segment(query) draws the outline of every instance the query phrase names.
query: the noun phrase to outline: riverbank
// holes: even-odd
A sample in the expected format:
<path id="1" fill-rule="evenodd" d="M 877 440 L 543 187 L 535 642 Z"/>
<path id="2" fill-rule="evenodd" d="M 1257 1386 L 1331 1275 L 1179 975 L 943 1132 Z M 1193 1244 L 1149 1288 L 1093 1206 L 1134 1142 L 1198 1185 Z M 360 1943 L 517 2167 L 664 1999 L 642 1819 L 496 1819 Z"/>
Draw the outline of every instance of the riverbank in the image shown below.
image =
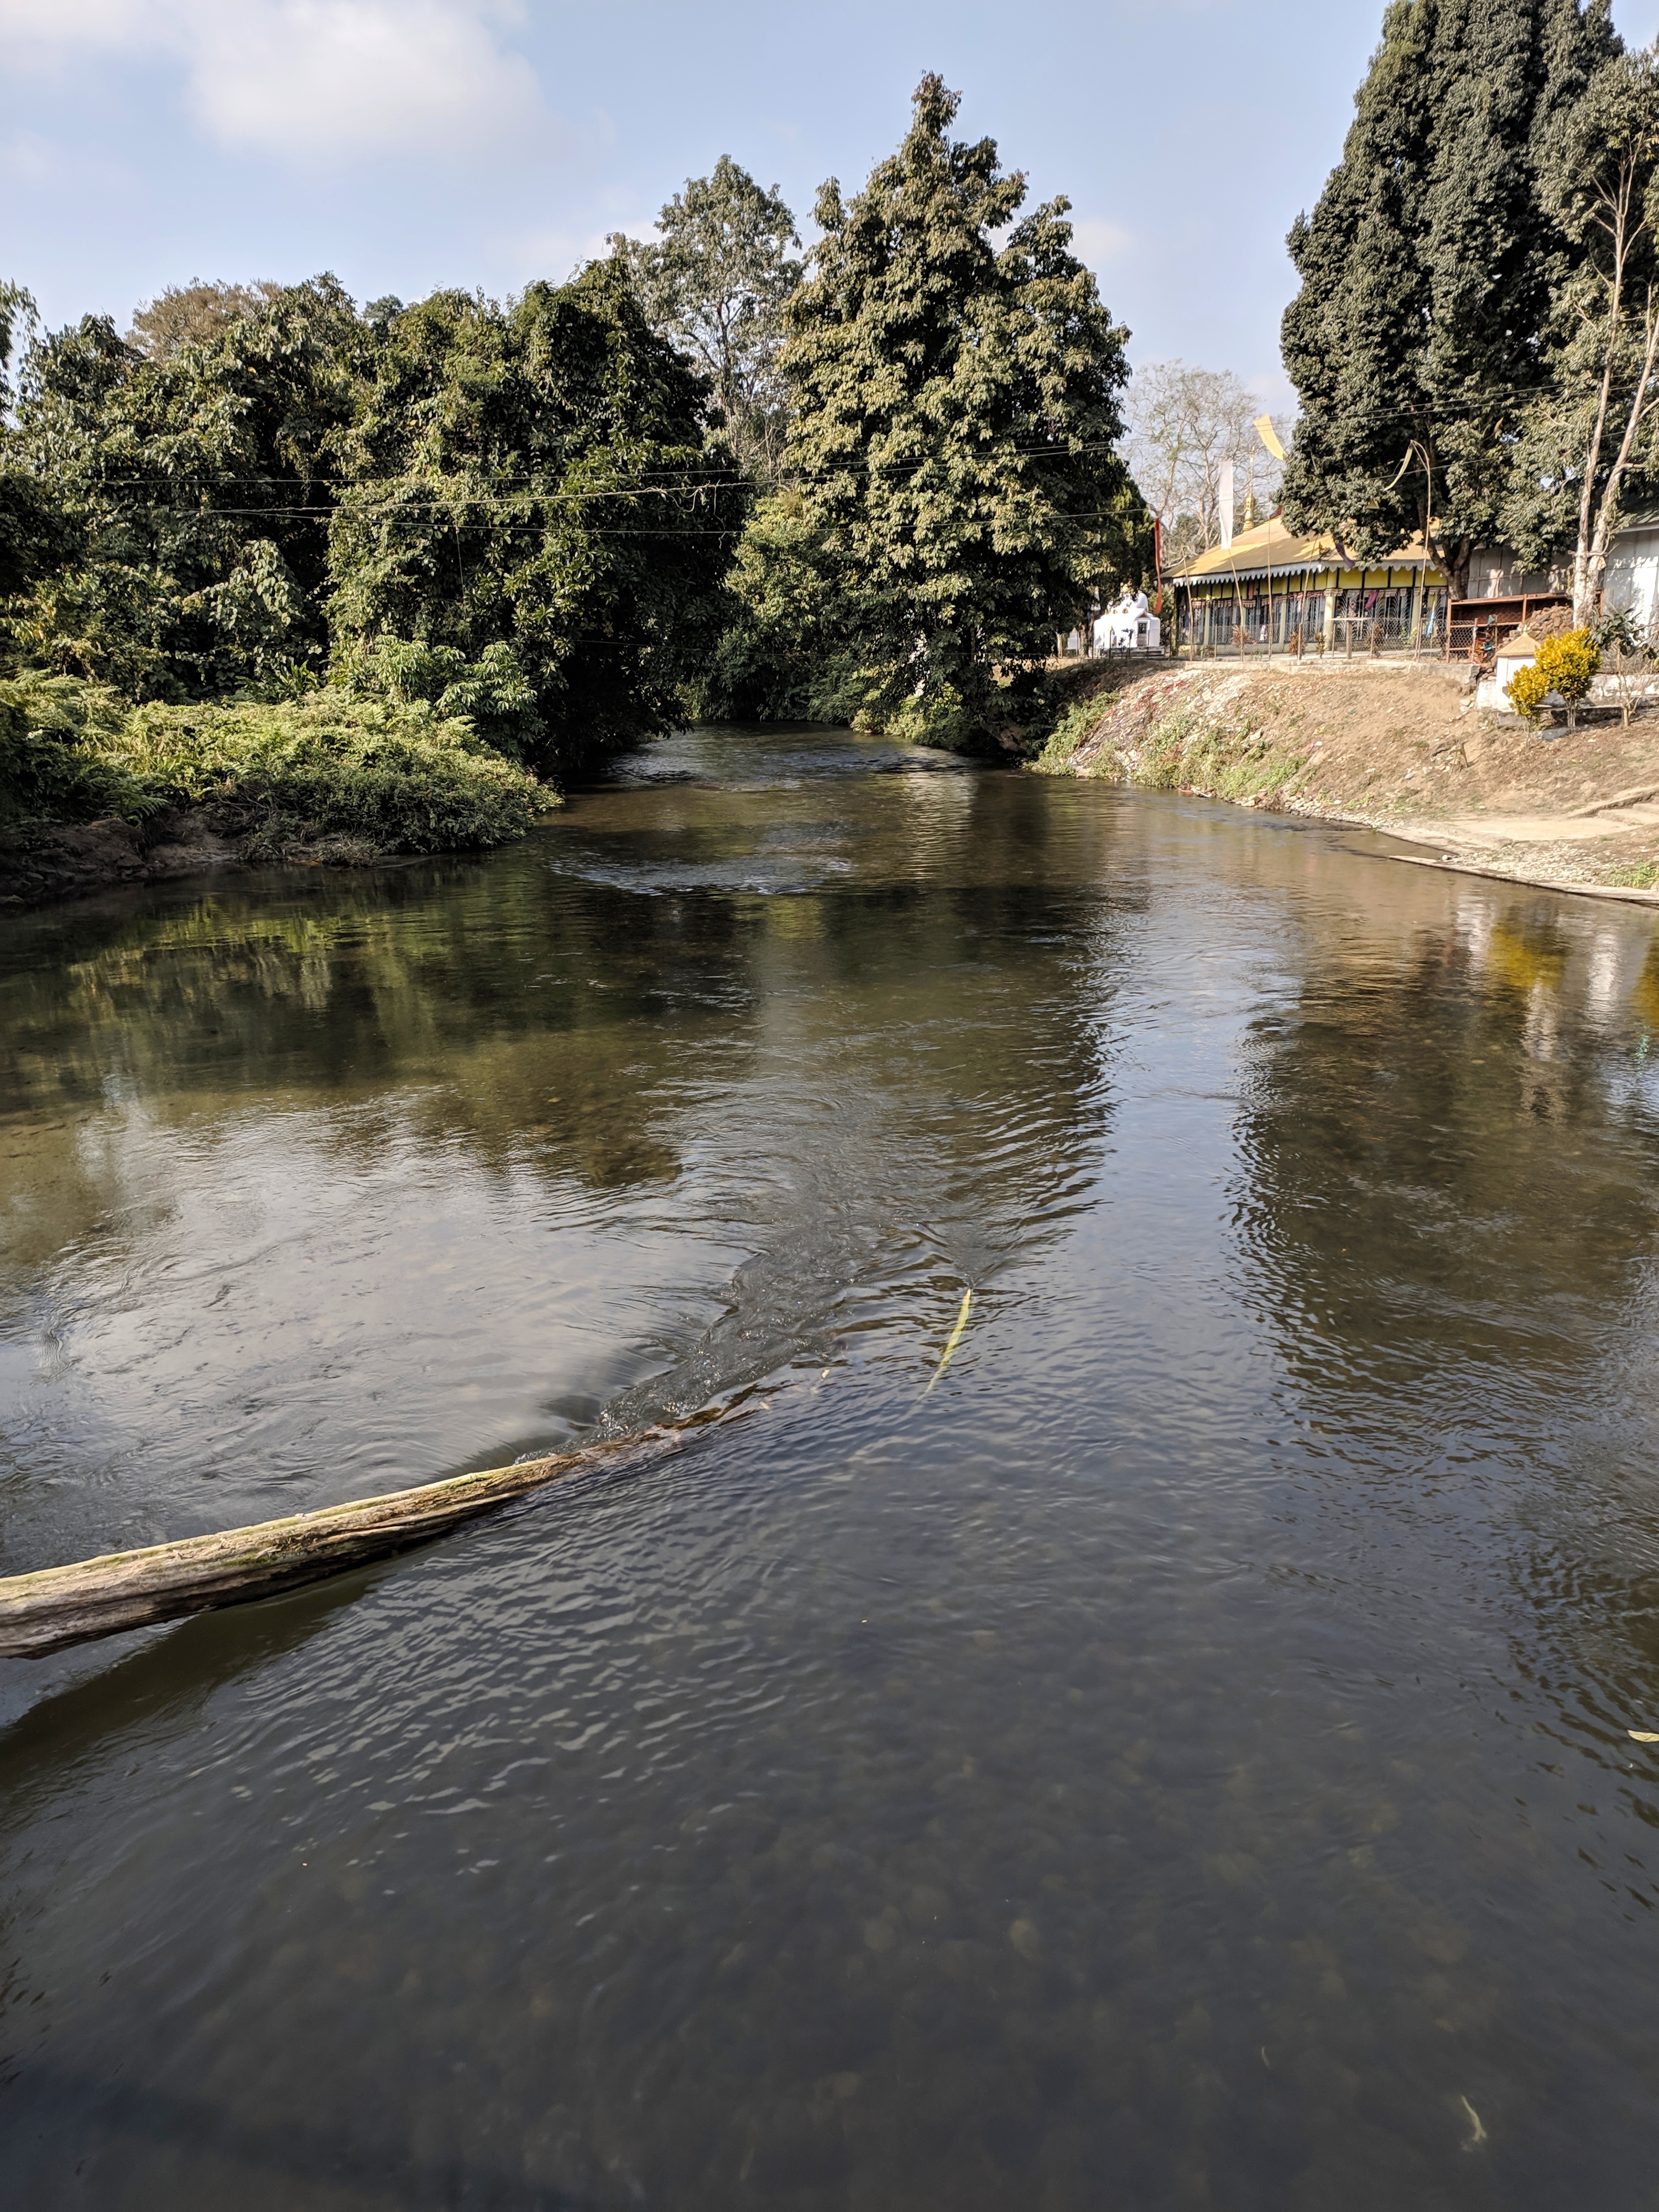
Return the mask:
<path id="1" fill-rule="evenodd" d="M 1074 708 L 1033 765 L 1038 772 L 1109 779 L 1382 830 L 1423 848 L 1434 862 L 1513 880 L 1659 900 L 1659 712 L 1638 711 L 1623 728 L 1615 712 L 1598 711 L 1574 732 L 1541 732 L 1478 708 L 1466 668 L 1426 664 L 1285 660 L 1262 664 L 1214 663 L 1165 666 L 1104 700 Z"/>
<path id="2" fill-rule="evenodd" d="M 386 857 L 489 848 L 521 836 L 558 803 L 556 795 L 477 737 L 469 717 L 439 715 L 428 702 L 361 698 L 341 688 L 322 688 L 293 700 L 131 707 L 108 691 L 70 678 L 32 675 L 0 684 L 0 907 L 22 907 L 91 890 L 234 865 L 368 863 Z"/>

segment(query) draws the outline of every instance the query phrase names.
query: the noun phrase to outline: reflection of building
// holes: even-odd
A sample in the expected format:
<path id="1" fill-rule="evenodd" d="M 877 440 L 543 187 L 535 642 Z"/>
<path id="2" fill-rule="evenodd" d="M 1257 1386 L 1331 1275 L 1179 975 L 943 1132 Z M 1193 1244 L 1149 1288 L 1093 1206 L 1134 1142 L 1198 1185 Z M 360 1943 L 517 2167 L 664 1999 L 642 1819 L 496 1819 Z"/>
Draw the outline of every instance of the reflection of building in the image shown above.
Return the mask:
<path id="1" fill-rule="evenodd" d="M 1446 580 L 1417 540 L 1377 562 L 1363 562 L 1341 554 L 1330 533 L 1294 534 L 1276 514 L 1265 523 L 1236 535 L 1231 546 L 1211 548 L 1169 579 L 1176 597 L 1176 643 L 1185 653 L 1322 649 L 1338 652 L 1410 649 L 1415 641 L 1425 650 L 1445 650 Z"/>

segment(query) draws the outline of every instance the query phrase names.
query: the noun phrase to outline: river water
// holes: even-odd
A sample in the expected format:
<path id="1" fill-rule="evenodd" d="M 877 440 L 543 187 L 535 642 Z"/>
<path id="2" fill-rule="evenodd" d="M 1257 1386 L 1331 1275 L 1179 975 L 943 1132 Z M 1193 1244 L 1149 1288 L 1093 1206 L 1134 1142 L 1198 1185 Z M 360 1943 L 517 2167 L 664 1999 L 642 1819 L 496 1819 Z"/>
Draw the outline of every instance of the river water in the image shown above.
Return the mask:
<path id="1" fill-rule="evenodd" d="M 1658 1546 L 1659 939 L 1646 912 L 1401 866 L 1374 839 L 1170 797 L 989 773 L 835 732 L 683 735 L 520 847 L 481 860 L 173 885 L 4 924 L 0 1079 L 0 1572 L 337 1501 L 696 1412 L 720 1416 L 419 1553 L 295 1596 L 0 1670 L 0 2153 L 7 2209 L 476 2207 L 793 2212 L 1621 2206 L 1653 2202 L 1659 1744 Z"/>

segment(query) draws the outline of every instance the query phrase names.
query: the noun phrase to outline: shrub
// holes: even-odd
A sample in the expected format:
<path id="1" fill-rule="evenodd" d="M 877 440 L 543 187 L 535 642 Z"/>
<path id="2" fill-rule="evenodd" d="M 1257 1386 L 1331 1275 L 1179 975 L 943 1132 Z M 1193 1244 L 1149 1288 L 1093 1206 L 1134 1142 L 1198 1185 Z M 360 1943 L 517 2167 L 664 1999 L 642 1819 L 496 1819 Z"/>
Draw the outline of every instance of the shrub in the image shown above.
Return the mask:
<path id="1" fill-rule="evenodd" d="M 558 801 L 534 777 L 483 744 L 466 718 L 441 716 L 428 704 L 356 697 L 339 689 L 314 690 L 290 701 L 125 708 L 108 691 L 72 678 L 31 676 L 0 685 L 0 816 L 12 822 L 63 823 L 118 813 L 133 820 L 167 805 L 210 805 L 228 830 L 255 839 L 262 854 L 322 840 L 362 856 L 375 851 L 422 853 L 490 846 L 520 836 Z"/>
<path id="2" fill-rule="evenodd" d="M 109 690 L 66 677 L 27 673 L 0 684 L 0 822 L 82 822 L 113 815 L 137 819 L 156 804 L 146 786 L 105 749 L 118 734 L 125 710 Z"/>
<path id="3" fill-rule="evenodd" d="M 1038 773 L 1058 774 L 1066 772 L 1078 747 L 1097 728 L 1103 719 L 1107 702 L 1097 697 L 1077 702 L 1062 714 L 1031 767 Z"/>
<path id="4" fill-rule="evenodd" d="M 335 678 L 352 692 L 405 704 L 428 703 L 441 720 L 465 717 L 493 749 L 520 763 L 534 757 L 546 733 L 532 684 L 512 644 L 502 640 L 487 645 L 476 661 L 469 662 L 457 647 L 385 638 L 353 646 L 340 654 Z"/>
<path id="5" fill-rule="evenodd" d="M 421 853 L 494 845 L 521 836 L 557 800 L 530 775 L 483 746 L 464 718 L 441 718 L 428 706 L 359 698 L 327 688 L 292 702 L 201 707 L 149 706 L 134 711 L 115 744 L 118 752 L 159 796 L 172 801 L 210 802 L 240 830 L 260 830 L 264 845 L 328 836 L 349 838 L 387 851 Z"/>
<path id="6" fill-rule="evenodd" d="M 1530 720 L 1539 718 L 1552 694 L 1565 702 L 1568 732 L 1575 730 L 1577 705 L 1587 696 L 1600 665 L 1600 654 L 1588 629 L 1582 628 L 1540 640 L 1534 664 L 1519 671 L 1505 689 L 1513 706 Z"/>

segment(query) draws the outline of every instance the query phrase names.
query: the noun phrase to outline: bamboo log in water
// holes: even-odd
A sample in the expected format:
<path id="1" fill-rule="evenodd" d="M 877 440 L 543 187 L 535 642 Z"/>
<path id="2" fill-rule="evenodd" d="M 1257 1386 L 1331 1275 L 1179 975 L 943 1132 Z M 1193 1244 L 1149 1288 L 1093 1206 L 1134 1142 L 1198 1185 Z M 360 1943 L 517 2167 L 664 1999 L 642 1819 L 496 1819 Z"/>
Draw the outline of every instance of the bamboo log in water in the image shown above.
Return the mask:
<path id="1" fill-rule="evenodd" d="M 526 1492 L 584 1470 L 637 1437 L 462 1476 L 234 1529 L 195 1536 L 0 1579 L 0 1656 L 38 1656 L 112 1634 L 282 1592 L 411 1547 Z"/>

